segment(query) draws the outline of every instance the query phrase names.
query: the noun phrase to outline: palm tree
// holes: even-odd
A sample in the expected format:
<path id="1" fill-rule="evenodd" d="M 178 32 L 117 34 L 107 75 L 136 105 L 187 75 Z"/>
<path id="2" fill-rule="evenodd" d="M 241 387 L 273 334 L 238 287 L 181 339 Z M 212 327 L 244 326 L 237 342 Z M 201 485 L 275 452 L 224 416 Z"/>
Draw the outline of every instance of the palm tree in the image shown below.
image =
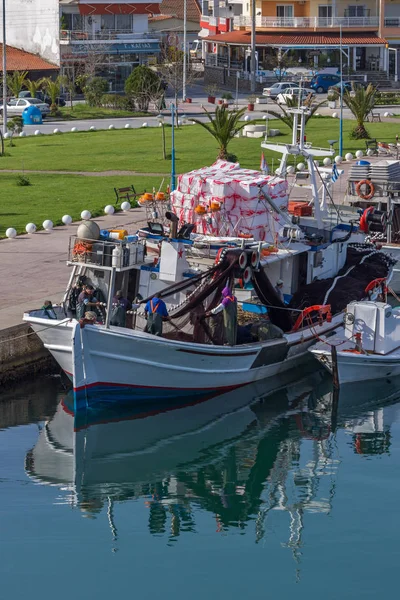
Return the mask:
<path id="1" fill-rule="evenodd" d="M 298 99 L 288 97 L 286 101 L 286 108 L 282 105 L 278 105 L 277 101 L 276 103 L 280 108 L 282 112 L 278 112 L 270 110 L 267 110 L 269 114 L 280 120 L 284 123 L 291 129 L 293 129 L 293 114 L 286 109 L 294 108 L 298 108 Z M 313 116 L 318 109 L 325 101 L 324 100 L 316 104 L 309 106 L 310 111 L 309 114 L 306 114 L 305 123 Z M 307 100 L 303 103 L 307 106 Z"/>
<path id="2" fill-rule="evenodd" d="M 42 82 L 43 87 L 47 93 L 50 98 L 51 102 L 50 108 L 53 113 L 57 111 L 57 99 L 60 95 L 61 91 L 61 88 L 63 84 L 63 76 L 58 76 L 55 80 L 48 78 L 43 79 Z"/>
<path id="3" fill-rule="evenodd" d="M 7 86 L 13 97 L 17 97 L 25 85 L 26 80 L 28 73 L 27 71 L 13 71 L 13 73 L 7 76 Z"/>
<path id="4" fill-rule="evenodd" d="M 192 121 L 200 125 L 208 131 L 216 140 L 219 145 L 219 152 L 217 158 L 220 159 L 227 160 L 229 155 L 228 156 L 227 147 L 232 139 L 245 125 L 245 123 L 241 124 L 239 123 L 241 118 L 246 110 L 246 108 L 239 110 L 228 111 L 226 107 L 224 105 L 216 107 L 215 114 L 214 116 L 205 109 L 205 112 L 210 122 L 211 123 L 205 123 L 193 118 Z"/>
<path id="5" fill-rule="evenodd" d="M 355 139 L 365 139 L 370 137 L 364 125 L 364 123 L 371 112 L 375 108 L 377 88 L 371 84 L 369 84 L 366 89 L 361 86 L 355 86 L 351 92 L 345 90 L 343 94 L 343 103 L 347 106 L 354 116 L 357 122 L 357 126 L 353 130 L 351 135 Z"/>
<path id="6" fill-rule="evenodd" d="M 32 98 L 36 98 L 37 91 L 38 92 L 41 88 L 43 83 L 43 79 L 37 80 L 33 80 L 27 79 L 24 83 L 25 86 L 28 90 L 29 91 Z"/>

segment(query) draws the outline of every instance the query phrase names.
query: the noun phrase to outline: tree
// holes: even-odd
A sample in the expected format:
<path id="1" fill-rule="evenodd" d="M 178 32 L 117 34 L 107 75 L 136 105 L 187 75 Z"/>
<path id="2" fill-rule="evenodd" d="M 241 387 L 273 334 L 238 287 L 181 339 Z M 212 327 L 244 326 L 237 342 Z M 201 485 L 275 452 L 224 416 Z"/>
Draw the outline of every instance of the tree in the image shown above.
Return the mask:
<path id="1" fill-rule="evenodd" d="M 26 79 L 24 83 L 25 86 L 30 93 L 31 97 L 35 98 L 37 93 L 41 88 L 43 84 L 43 79 L 35 80 Z"/>
<path id="2" fill-rule="evenodd" d="M 184 52 L 174 47 L 169 47 L 164 50 L 161 55 L 161 61 L 158 66 L 158 70 L 162 79 L 167 84 L 168 89 L 172 90 L 174 97 L 174 101 L 176 109 L 178 108 L 178 97 L 183 90 L 184 58 Z M 188 59 L 186 66 L 186 85 L 190 85 L 196 77 L 201 77 L 201 71 L 194 71 Z M 176 120 L 178 123 L 178 110 L 176 110 Z"/>
<path id="3" fill-rule="evenodd" d="M 370 137 L 364 125 L 364 123 L 370 113 L 375 108 L 377 88 L 371 84 L 369 84 L 366 89 L 361 86 L 354 86 L 352 92 L 345 90 L 343 94 L 343 103 L 347 106 L 354 116 L 357 122 L 357 126 L 353 129 L 351 134 L 354 139 L 366 139 Z"/>
<path id="4" fill-rule="evenodd" d="M 268 113 L 277 119 L 281 120 L 284 123 L 291 129 L 293 129 L 293 114 L 286 109 L 297 108 L 298 106 L 298 99 L 294 97 L 290 98 L 290 97 L 286 99 L 286 106 L 280 105 L 275 101 L 275 104 L 280 107 L 282 112 L 277 112 L 272 110 L 268 110 Z M 309 114 L 306 114 L 305 123 L 311 118 L 322 104 L 324 104 L 325 100 L 313 105 L 311 102 L 306 99 L 303 103 L 303 105 L 309 106 L 310 112 Z"/>
<path id="5" fill-rule="evenodd" d="M 7 75 L 7 86 L 13 97 L 17 97 L 25 85 L 26 80 L 28 73 L 27 71 L 13 71 L 12 75 Z"/>
<path id="6" fill-rule="evenodd" d="M 245 123 L 240 124 L 240 119 L 246 111 L 246 108 L 239 110 L 228 111 L 227 106 L 216 106 L 215 117 L 205 109 L 205 112 L 210 122 L 211 123 L 205 123 L 193 118 L 192 121 L 200 125 L 204 128 L 215 138 L 219 145 L 219 151 L 217 159 L 229 160 L 229 155 L 227 151 L 227 147 L 232 139 L 245 125 Z"/>
<path id="7" fill-rule="evenodd" d="M 89 106 L 94 107 L 100 107 L 102 104 L 102 98 L 105 93 L 108 89 L 108 85 L 106 80 L 101 77 L 92 77 L 87 79 L 85 84 L 83 86 L 83 90 L 86 102 Z"/>
<path id="8" fill-rule="evenodd" d="M 138 109 L 147 112 L 150 102 L 160 100 L 162 97 L 164 92 L 160 78 L 153 70 L 146 66 L 142 65 L 135 68 L 125 82 L 125 92 L 132 103 L 136 104 Z"/>
<path id="9" fill-rule="evenodd" d="M 50 108 L 52 113 L 56 113 L 58 109 L 57 104 L 57 100 L 61 92 L 61 88 L 63 84 L 63 80 L 62 76 L 58 76 L 55 80 L 48 78 L 43 79 L 42 82 L 43 87 L 47 93 L 50 98 L 51 102 Z"/>

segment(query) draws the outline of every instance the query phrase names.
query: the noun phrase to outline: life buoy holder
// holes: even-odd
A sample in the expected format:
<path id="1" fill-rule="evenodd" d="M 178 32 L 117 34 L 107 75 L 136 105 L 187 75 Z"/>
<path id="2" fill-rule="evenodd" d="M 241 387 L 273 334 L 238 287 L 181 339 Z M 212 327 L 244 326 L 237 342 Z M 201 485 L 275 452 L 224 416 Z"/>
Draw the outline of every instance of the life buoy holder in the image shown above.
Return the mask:
<path id="1" fill-rule="evenodd" d="M 374 292 L 378 293 L 380 287 L 382 295 L 387 293 L 386 278 L 378 278 L 373 280 L 369 283 L 365 289 L 365 293 L 367 297 L 368 297 L 372 296 Z"/>
<path id="2" fill-rule="evenodd" d="M 360 181 L 356 184 L 356 192 L 359 197 L 364 200 L 368 200 L 372 198 L 373 197 L 375 192 L 375 187 L 371 180 L 365 179 Z M 365 194 L 361 193 L 361 186 L 364 186 L 362 185 L 366 185 L 368 190 Z"/>

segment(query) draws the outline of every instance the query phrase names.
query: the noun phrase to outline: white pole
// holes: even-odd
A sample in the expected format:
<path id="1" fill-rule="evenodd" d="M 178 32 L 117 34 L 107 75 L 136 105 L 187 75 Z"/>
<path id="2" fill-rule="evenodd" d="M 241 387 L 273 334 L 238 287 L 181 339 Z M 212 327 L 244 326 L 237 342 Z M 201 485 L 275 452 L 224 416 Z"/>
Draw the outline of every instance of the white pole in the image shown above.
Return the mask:
<path id="1" fill-rule="evenodd" d="M 250 60 L 251 68 L 250 66 L 251 72 L 250 76 L 251 80 L 251 92 L 254 93 L 256 89 L 256 59 L 255 55 L 256 45 L 256 0 L 252 0 L 252 9 L 251 32 L 251 62 Z"/>
<path id="2" fill-rule="evenodd" d="M 6 9 L 5 0 L 3 0 L 2 12 L 3 24 L 3 86 L 3 127 L 2 125 L 3 136 L 7 131 L 7 71 L 6 64 L 7 66 L 6 55 Z"/>
<path id="3" fill-rule="evenodd" d="M 187 31 L 187 0 L 184 0 L 184 26 L 183 24 L 184 30 L 184 35 L 183 44 L 184 48 L 183 65 L 183 91 L 182 89 L 183 102 L 187 101 L 186 100 L 186 75 L 187 65 L 186 61 L 187 53 L 187 37 L 186 39 Z"/>
<path id="4" fill-rule="evenodd" d="M 240 109 L 239 108 L 238 101 L 238 94 L 239 82 L 239 78 L 240 74 L 238 70 L 236 73 L 236 110 Z"/>

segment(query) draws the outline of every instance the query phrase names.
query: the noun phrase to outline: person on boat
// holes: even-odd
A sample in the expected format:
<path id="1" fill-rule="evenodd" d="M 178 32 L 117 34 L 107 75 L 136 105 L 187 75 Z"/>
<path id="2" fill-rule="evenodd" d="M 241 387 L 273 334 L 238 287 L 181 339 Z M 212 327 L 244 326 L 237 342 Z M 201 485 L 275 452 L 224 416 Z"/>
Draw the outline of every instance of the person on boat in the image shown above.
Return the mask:
<path id="1" fill-rule="evenodd" d="M 157 336 L 162 336 L 163 319 L 171 321 L 166 305 L 163 300 L 155 296 L 146 303 L 145 308 L 145 314 L 147 322 L 145 328 L 145 332 L 150 333 Z"/>
<path id="2" fill-rule="evenodd" d="M 85 313 L 92 309 L 89 307 L 97 307 L 101 304 L 94 295 L 94 287 L 91 285 L 86 285 L 83 290 L 80 294 L 78 298 L 77 306 L 76 311 L 76 318 L 79 320 L 85 316 Z"/>
<path id="3" fill-rule="evenodd" d="M 118 290 L 115 294 L 112 300 L 111 311 L 110 324 L 114 326 L 126 327 L 126 314 L 128 309 L 132 306 L 128 299 L 123 297 L 122 290 Z"/>
<path id="4" fill-rule="evenodd" d="M 278 279 L 277 283 L 275 287 L 275 291 L 282 303 L 285 303 L 284 299 L 283 288 L 283 283 L 284 283 L 282 279 Z"/>
<path id="5" fill-rule="evenodd" d="M 236 345 L 237 333 L 237 300 L 229 287 L 225 287 L 222 291 L 222 300 L 220 304 L 206 313 L 207 317 L 218 314 L 223 311 L 225 340 L 228 345 L 232 346 Z"/>
<path id="6" fill-rule="evenodd" d="M 41 309 L 45 312 L 47 318 L 52 319 L 57 319 L 57 316 L 55 312 L 51 301 L 50 300 L 46 300 L 43 305 Z"/>

